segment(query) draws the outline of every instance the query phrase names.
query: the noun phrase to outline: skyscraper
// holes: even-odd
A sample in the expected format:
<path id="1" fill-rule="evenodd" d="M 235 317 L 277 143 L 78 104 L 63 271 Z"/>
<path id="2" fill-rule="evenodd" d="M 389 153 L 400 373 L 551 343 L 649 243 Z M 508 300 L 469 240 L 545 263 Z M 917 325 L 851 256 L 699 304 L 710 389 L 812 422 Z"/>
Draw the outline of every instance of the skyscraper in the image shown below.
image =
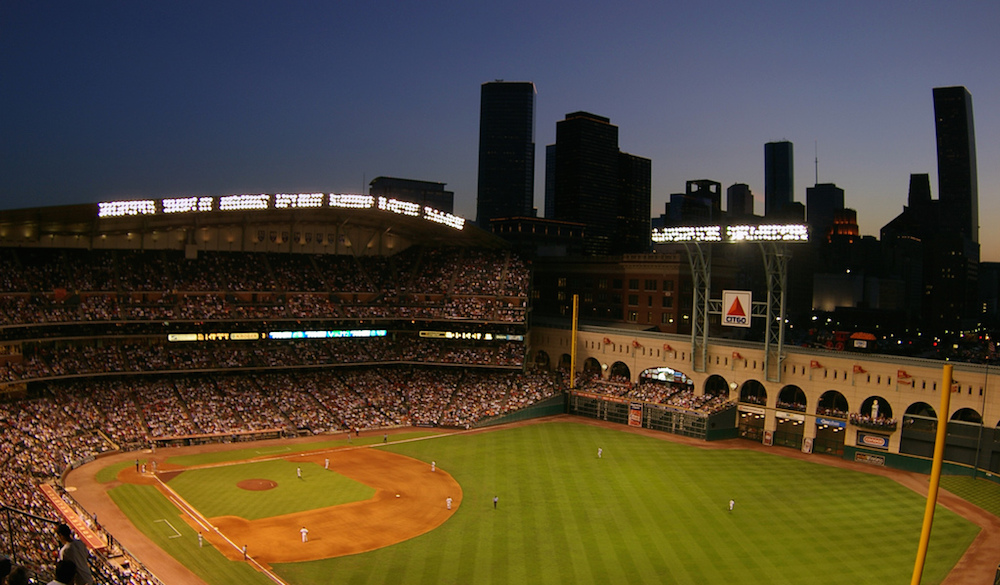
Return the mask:
<path id="1" fill-rule="evenodd" d="M 496 81 L 481 84 L 481 99 L 478 184 L 477 211 L 477 223 L 484 229 L 490 230 L 489 220 L 496 218 L 533 216 L 534 180 L 534 107 L 536 91 L 533 83 Z"/>
<path id="2" fill-rule="evenodd" d="M 780 217 L 784 210 L 793 202 L 794 188 L 794 176 L 793 143 L 786 141 L 766 143 L 764 148 L 765 156 L 765 206 L 764 213 L 765 217 Z"/>
<path id="3" fill-rule="evenodd" d="M 754 204 L 753 195 L 748 184 L 741 183 L 737 183 L 727 188 L 727 214 L 732 218 L 742 218 L 752 216 L 754 209 Z"/>
<path id="4" fill-rule="evenodd" d="M 621 152 L 618 147 L 618 129 L 608 118 L 585 112 L 566 114 L 565 120 L 557 122 L 555 148 L 546 151 L 555 158 L 550 177 L 553 184 L 546 187 L 547 192 L 551 191 L 554 219 L 580 223 L 586 225 L 585 254 L 598 255 L 647 252 L 650 244 L 651 160 Z"/>
<path id="5" fill-rule="evenodd" d="M 978 244 L 978 186 L 974 127 L 971 95 L 964 86 L 933 88 L 934 107 L 936 126 L 939 189 L 939 199 L 942 203 L 942 212 L 949 227 L 956 230 Z"/>
<path id="6" fill-rule="evenodd" d="M 837 212 L 844 210 L 845 206 L 844 190 L 831 183 L 822 183 L 806 189 L 806 208 L 807 214 L 806 219 L 812 235 L 811 239 L 829 241 Z"/>

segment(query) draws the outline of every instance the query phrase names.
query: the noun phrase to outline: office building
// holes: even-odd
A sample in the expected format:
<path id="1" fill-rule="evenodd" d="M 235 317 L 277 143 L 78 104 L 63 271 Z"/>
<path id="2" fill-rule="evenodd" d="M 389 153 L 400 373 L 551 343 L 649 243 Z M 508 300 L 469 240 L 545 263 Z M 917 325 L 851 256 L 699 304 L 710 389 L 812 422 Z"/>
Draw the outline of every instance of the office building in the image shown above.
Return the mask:
<path id="1" fill-rule="evenodd" d="M 496 81 L 482 84 L 481 95 L 477 210 L 476 223 L 484 229 L 490 230 L 490 220 L 495 218 L 530 217 L 535 215 L 533 207 L 534 189 L 534 110 L 536 91 L 533 83 Z"/>
<path id="2" fill-rule="evenodd" d="M 765 205 L 764 214 L 766 218 L 781 219 L 786 210 L 793 202 L 794 188 L 794 174 L 793 143 L 786 141 L 766 143 L 764 148 L 765 152 Z"/>
<path id="3" fill-rule="evenodd" d="M 974 127 L 971 95 L 964 86 L 933 88 L 933 94 L 936 129 L 939 190 L 938 196 L 942 204 L 942 213 L 950 228 L 956 229 L 964 236 L 978 243 L 978 186 Z"/>
<path id="4" fill-rule="evenodd" d="M 811 238 L 814 241 L 822 240 L 828 243 L 834 226 L 836 214 L 845 208 L 844 190 L 831 183 L 822 183 L 806 189 L 806 220 L 810 228 Z"/>
<path id="5" fill-rule="evenodd" d="M 555 158 L 554 164 L 547 160 L 546 167 L 552 169 L 546 177 L 553 182 L 545 188 L 552 194 L 551 209 L 556 220 L 580 223 L 586 226 L 585 255 L 599 255 L 647 252 L 650 244 L 651 160 L 620 152 L 618 145 L 618 127 L 610 123 L 611 119 L 586 112 L 568 113 L 564 120 L 557 122 L 555 148 L 547 148 L 547 153 Z"/>

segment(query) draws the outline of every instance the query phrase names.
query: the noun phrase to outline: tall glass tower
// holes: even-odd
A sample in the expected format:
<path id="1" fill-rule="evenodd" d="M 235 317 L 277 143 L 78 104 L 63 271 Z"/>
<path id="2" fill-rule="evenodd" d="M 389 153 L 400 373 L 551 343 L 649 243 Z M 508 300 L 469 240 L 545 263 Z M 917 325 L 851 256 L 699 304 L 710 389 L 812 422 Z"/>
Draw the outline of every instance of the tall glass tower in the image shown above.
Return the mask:
<path id="1" fill-rule="evenodd" d="M 936 126 L 939 189 L 942 212 L 949 224 L 963 235 L 978 243 L 978 185 L 973 115 L 971 94 L 962 86 L 933 88 L 934 107 Z"/>
<path id="2" fill-rule="evenodd" d="M 765 206 L 764 213 L 765 217 L 772 217 L 780 214 L 793 202 L 794 186 L 793 142 L 785 141 L 765 143 L 764 147 L 765 159 Z"/>
<path id="3" fill-rule="evenodd" d="M 536 90 L 532 82 L 513 82 L 495 81 L 481 84 L 481 99 L 477 210 L 476 223 L 484 229 L 490 230 L 490 220 L 497 218 L 522 217 L 534 217 L 533 207 L 534 193 L 534 110 Z"/>

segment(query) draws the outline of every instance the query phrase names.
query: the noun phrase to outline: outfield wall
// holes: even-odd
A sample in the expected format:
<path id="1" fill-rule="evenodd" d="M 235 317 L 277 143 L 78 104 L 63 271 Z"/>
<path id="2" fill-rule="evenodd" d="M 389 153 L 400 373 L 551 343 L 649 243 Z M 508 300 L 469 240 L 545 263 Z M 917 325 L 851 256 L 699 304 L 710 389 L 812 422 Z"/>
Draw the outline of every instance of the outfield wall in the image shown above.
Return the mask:
<path id="1" fill-rule="evenodd" d="M 670 405 L 632 400 L 628 399 L 576 391 L 571 391 L 568 396 L 566 413 L 636 427 L 640 427 L 705 440 L 715 440 L 737 437 L 737 410 L 735 405 L 711 415 L 693 410 Z"/>
<path id="2" fill-rule="evenodd" d="M 475 428 L 479 428 L 533 419 L 548 416 L 563 414 L 567 412 L 567 394 L 559 394 L 522 409 L 502 415 L 482 420 L 475 424 Z"/>

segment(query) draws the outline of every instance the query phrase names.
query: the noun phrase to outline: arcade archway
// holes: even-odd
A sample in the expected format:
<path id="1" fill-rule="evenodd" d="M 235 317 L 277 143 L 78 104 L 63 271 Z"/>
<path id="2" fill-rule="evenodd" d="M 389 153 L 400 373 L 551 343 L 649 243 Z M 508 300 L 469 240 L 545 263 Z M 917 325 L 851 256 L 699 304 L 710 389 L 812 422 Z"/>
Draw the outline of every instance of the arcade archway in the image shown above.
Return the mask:
<path id="1" fill-rule="evenodd" d="M 937 415 L 933 407 L 925 402 L 915 402 L 908 407 L 903 415 L 900 448 L 900 453 L 915 455 L 928 458 L 933 457 L 934 445 L 936 439 L 937 421 Z"/>
<path id="2" fill-rule="evenodd" d="M 618 361 L 613 364 L 610 368 L 610 374 L 609 379 L 612 381 L 627 383 L 631 381 L 631 376 L 629 367 L 624 362 Z"/>
<path id="3" fill-rule="evenodd" d="M 536 369 L 544 371 L 548 371 L 551 367 L 549 355 L 543 350 L 537 350 L 534 361 L 534 365 Z"/>
<path id="4" fill-rule="evenodd" d="M 775 415 L 776 423 L 774 434 L 774 444 L 798 449 L 802 447 L 804 434 L 805 418 L 804 414 L 807 408 L 807 401 L 804 391 L 796 385 L 786 385 L 779 393 L 777 398 Z"/>
<path id="5" fill-rule="evenodd" d="M 836 455 L 843 455 L 845 442 L 848 410 L 848 402 L 842 393 L 834 390 L 828 390 L 821 395 L 816 408 L 816 431 L 812 450 L 817 453 Z"/>
<path id="6" fill-rule="evenodd" d="M 762 383 L 755 380 L 747 380 L 740 389 L 738 409 L 738 428 L 739 436 L 757 442 L 763 442 L 766 412 L 765 407 L 767 400 L 767 392 Z"/>

